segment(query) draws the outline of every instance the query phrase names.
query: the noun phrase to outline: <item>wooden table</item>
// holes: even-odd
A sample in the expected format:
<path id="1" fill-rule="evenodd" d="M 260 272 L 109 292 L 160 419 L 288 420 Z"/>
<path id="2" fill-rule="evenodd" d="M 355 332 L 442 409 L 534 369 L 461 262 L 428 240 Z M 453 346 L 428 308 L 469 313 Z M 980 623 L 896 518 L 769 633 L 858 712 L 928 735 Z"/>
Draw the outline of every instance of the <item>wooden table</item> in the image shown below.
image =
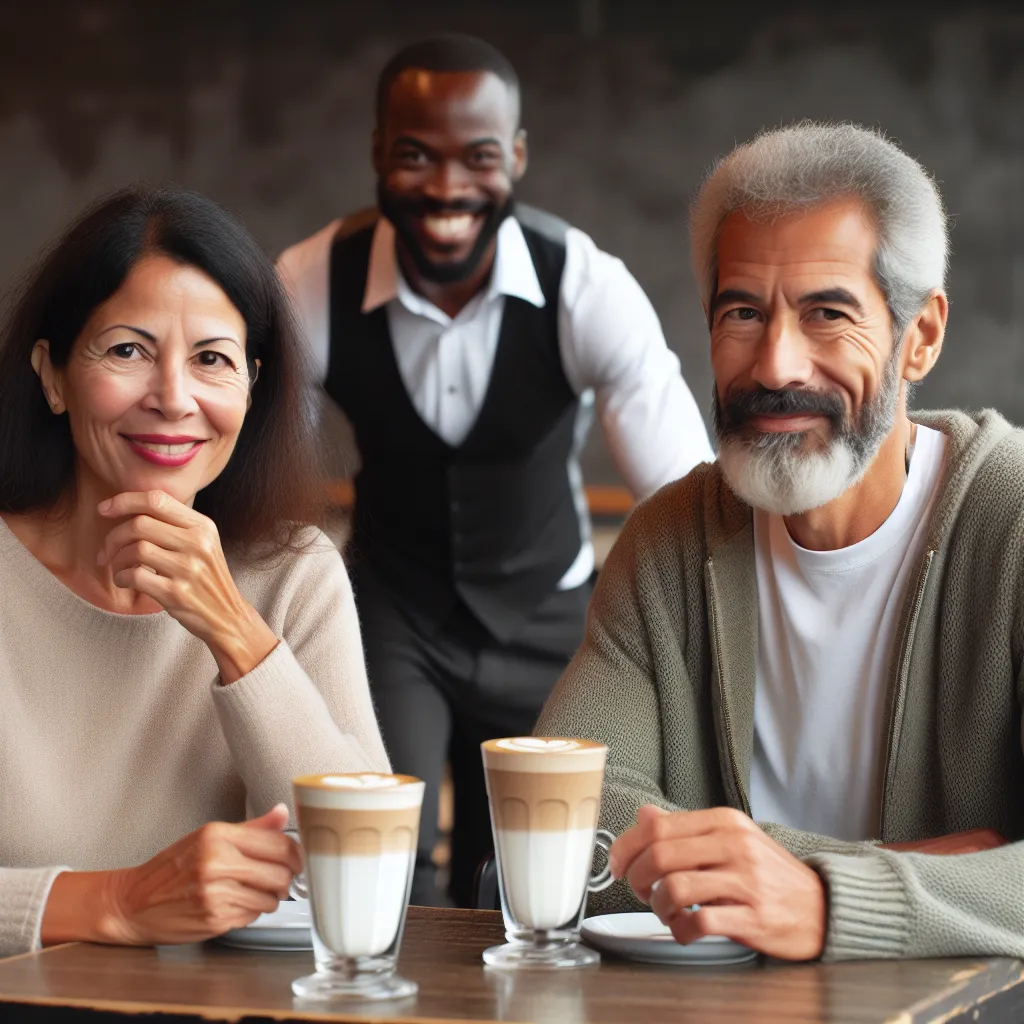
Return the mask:
<path id="1" fill-rule="evenodd" d="M 311 953 L 238 952 L 214 944 L 129 950 L 74 943 L 0 962 L 0 1020 L 5 1024 L 35 1024 L 53 1021 L 124 1022 L 125 1015 L 144 1014 L 155 1024 L 209 1021 L 375 1020 L 379 1022 L 507 1021 L 567 1024 L 618 1022 L 646 1024 L 791 1024 L 795 1022 L 1016 1022 L 1024 1019 L 1024 964 L 1017 960 L 967 958 L 960 960 L 793 965 L 773 962 L 712 969 L 647 966 L 605 959 L 600 967 L 560 973 L 508 973 L 484 968 L 479 955 L 486 946 L 503 940 L 500 916 L 490 912 L 411 909 L 401 959 L 402 973 L 420 983 L 419 996 L 404 1003 L 354 1009 L 304 1008 L 293 1001 L 289 982 L 312 969 Z"/>

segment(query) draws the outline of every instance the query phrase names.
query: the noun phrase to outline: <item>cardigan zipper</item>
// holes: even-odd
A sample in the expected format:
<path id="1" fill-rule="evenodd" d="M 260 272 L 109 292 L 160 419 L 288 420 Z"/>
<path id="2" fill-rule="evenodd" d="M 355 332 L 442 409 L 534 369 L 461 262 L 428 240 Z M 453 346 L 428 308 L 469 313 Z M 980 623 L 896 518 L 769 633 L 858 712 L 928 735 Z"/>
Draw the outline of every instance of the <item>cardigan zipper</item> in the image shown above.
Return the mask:
<path id="1" fill-rule="evenodd" d="M 706 571 L 709 589 L 711 619 L 710 628 L 715 651 L 716 669 L 722 725 L 734 785 L 741 807 L 746 814 L 750 815 L 750 808 L 737 770 L 737 760 L 731 725 L 731 720 L 725 694 L 722 665 L 722 648 L 719 624 L 717 588 L 715 582 L 713 562 L 709 556 L 706 565 Z"/>
<path id="2" fill-rule="evenodd" d="M 906 692 L 913 644 L 927 580 L 935 551 L 927 552 L 917 580 L 911 612 L 900 647 L 896 687 L 888 728 L 882 790 L 879 810 L 878 837 L 884 840 L 883 831 L 887 799 L 892 783 L 891 774 L 895 771 L 896 757 L 906 700 Z"/>

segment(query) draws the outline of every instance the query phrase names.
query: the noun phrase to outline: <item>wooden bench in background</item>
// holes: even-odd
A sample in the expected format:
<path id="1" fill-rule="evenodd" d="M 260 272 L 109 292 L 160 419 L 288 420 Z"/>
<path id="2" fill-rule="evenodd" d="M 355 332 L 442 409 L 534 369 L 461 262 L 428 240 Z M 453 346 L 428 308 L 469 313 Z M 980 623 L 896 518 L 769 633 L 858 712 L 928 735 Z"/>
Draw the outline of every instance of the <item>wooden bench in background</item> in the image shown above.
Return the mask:
<path id="1" fill-rule="evenodd" d="M 630 492 L 624 487 L 609 485 L 590 485 L 585 488 L 591 515 L 598 519 L 624 519 L 633 508 L 634 500 Z M 354 498 L 354 489 L 351 480 L 339 477 L 328 484 L 328 492 L 332 504 L 340 511 L 347 511 L 351 509 Z"/>

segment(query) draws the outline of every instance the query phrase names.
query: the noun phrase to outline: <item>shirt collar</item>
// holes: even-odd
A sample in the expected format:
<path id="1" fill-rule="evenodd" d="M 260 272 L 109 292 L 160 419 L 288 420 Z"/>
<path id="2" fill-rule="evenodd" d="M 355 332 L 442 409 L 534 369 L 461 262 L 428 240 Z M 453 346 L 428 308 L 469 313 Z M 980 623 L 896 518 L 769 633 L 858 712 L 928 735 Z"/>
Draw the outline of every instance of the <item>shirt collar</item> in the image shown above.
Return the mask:
<path id="1" fill-rule="evenodd" d="M 395 229 L 385 217 L 379 217 L 372 240 L 367 277 L 361 312 L 368 313 L 396 298 L 414 314 L 430 316 L 435 307 L 411 288 L 402 276 L 395 249 Z M 499 228 L 497 235 L 497 247 L 494 268 L 485 293 L 488 300 L 501 295 L 517 297 L 541 309 L 546 302 L 521 226 L 514 217 L 508 217 Z"/>

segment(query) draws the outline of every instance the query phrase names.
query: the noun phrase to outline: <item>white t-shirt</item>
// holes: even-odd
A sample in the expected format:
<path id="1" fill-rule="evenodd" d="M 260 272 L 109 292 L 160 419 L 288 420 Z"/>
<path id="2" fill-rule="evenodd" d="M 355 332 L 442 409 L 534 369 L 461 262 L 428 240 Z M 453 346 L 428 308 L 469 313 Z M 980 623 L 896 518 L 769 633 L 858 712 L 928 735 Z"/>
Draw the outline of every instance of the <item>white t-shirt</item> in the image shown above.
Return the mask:
<path id="1" fill-rule="evenodd" d="M 877 838 L 883 763 L 883 718 L 897 625 L 912 576 L 922 557 L 927 524 L 942 474 L 947 439 L 941 432 L 919 425 L 908 477 L 896 509 L 871 537 L 839 550 L 810 551 L 792 541 L 782 516 L 754 513 L 759 639 L 757 661 L 754 742 L 749 799 L 754 818 L 851 841 Z"/>

